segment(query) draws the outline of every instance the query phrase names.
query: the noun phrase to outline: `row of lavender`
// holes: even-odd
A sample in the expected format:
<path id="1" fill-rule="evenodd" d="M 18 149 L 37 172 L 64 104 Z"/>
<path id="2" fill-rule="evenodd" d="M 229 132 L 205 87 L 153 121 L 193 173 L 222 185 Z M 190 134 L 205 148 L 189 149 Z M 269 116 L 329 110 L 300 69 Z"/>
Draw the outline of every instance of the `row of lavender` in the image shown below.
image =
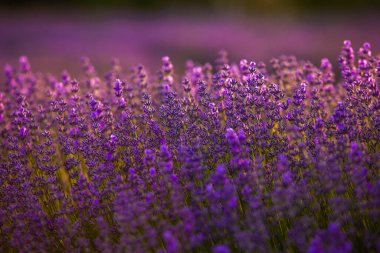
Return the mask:
<path id="1" fill-rule="evenodd" d="M 5 66 L 6 80 L 0 96 L 0 252 L 7 252 L 251 252 L 380 252 L 380 58 L 372 55 L 368 42 L 359 49 L 356 60 L 350 41 L 345 41 L 338 60 L 343 80 L 336 82 L 331 63 L 324 58 L 319 67 L 311 63 L 284 56 L 273 59 L 269 65 L 242 60 L 239 64 L 229 64 L 226 53 L 221 52 L 215 64 L 199 65 L 189 61 L 181 80 L 173 74 L 173 65 L 168 57 L 164 57 L 158 74 L 149 79 L 143 66 L 138 66 L 128 73 L 123 72 L 118 60 L 114 60 L 110 71 L 101 79 L 88 59 L 83 58 L 84 76 L 77 80 L 64 71 L 61 77 L 33 72 L 26 57 L 21 57 L 19 70 Z"/>

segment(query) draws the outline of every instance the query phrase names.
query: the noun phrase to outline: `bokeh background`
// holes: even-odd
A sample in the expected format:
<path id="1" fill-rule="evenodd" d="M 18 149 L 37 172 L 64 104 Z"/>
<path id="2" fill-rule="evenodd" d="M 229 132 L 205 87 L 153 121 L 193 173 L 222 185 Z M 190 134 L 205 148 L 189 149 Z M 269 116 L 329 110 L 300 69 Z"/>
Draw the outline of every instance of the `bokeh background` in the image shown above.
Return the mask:
<path id="1" fill-rule="evenodd" d="M 164 55 L 169 55 L 173 61 L 178 72 L 183 70 L 186 58 L 198 62 L 212 62 L 220 49 L 227 50 L 232 61 L 243 59 L 268 62 L 271 58 L 284 54 L 292 54 L 301 59 L 308 59 L 317 65 L 322 57 L 327 57 L 335 64 L 343 40 L 350 39 L 356 49 L 365 41 L 370 41 L 376 53 L 380 51 L 380 1 L 374 0 L 195 0 L 188 1 L 170 0 L 68 0 L 62 1 L 0 0 L 0 67 L 8 63 L 17 66 L 19 56 L 25 55 L 29 57 L 34 71 L 49 72 L 58 75 L 63 68 L 74 74 L 80 74 L 80 56 L 89 56 L 99 73 L 104 73 L 113 57 L 118 57 L 124 67 L 132 67 L 140 63 L 145 64 L 153 73 L 160 64 L 160 58 Z"/>

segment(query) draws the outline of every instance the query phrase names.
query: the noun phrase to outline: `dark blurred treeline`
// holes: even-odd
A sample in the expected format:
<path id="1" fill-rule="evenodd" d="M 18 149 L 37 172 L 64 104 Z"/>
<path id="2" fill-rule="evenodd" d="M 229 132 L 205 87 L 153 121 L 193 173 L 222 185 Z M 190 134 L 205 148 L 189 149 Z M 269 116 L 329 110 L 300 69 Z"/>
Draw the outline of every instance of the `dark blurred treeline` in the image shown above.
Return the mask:
<path id="1" fill-rule="evenodd" d="M 376 9 L 380 9 L 380 0 L 193 0 L 189 1 L 171 0 L 65 0 L 61 1 L 43 0 L 0 0 L 0 8 L 13 9 L 40 8 L 66 8 L 93 9 L 106 9 L 119 8 L 134 11 L 150 11 L 154 12 L 158 11 L 175 10 L 198 10 L 215 12 L 232 11 L 237 11 L 245 13 L 255 12 L 298 11 L 305 11 L 310 12 L 327 10 L 338 11 Z"/>

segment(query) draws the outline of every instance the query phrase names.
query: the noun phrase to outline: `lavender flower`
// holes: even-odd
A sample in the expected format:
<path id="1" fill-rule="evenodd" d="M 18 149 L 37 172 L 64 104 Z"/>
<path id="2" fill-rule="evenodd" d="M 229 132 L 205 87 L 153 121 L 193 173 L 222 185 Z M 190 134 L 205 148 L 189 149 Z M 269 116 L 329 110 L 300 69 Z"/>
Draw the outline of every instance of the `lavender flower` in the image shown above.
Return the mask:
<path id="1" fill-rule="evenodd" d="M 225 51 L 221 51 L 214 65 L 188 61 L 183 76 L 176 76 L 170 57 L 164 57 L 157 75 L 149 75 L 149 69 L 139 65 L 129 73 L 124 72 L 118 60 L 114 59 L 104 78 L 100 77 L 88 58 L 81 59 L 85 75 L 76 78 L 64 70 L 59 78 L 49 74 L 35 74 L 27 58 L 21 56 L 18 69 L 5 65 L 5 82 L 0 91 L 0 252 L 7 252 L 308 252 L 379 252 L 380 224 L 380 140 L 380 58 L 369 43 L 364 43 L 356 54 L 349 40 L 345 41 L 337 61 L 342 75 L 340 79 L 333 72 L 334 62 L 323 57 L 319 65 L 290 56 L 275 57 L 269 64 L 242 59 L 238 64 L 230 62 Z"/>

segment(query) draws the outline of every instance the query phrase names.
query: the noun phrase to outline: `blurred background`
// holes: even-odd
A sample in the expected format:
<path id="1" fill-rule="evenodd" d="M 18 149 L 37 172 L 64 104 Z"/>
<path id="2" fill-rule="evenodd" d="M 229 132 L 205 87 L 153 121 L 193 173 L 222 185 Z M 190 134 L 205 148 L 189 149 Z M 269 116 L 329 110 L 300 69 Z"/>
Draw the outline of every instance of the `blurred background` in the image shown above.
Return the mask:
<path id="1" fill-rule="evenodd" d="M 169 55 L 175 64 L 177 73 L 184 69 L 185 60 L 190 59 L 201 63 L 214 61 L 219 50 L 224 49 L 229 53 L 230 60 L 237 62 L 243 58 L 251 60 L 268 62 L 271 58 L 284 54 L 291 54 L 301 59 L 308 59 L 318 65 L 321 58 L 328 57 L 335 65 L 343 40 L 350 39 L 356 51 L 366 41 L 370 42 L 375 52 L 380 52 L 380 0 L 193 0 L 189 1 L 169 0 L 68 0 L 62 1 L 36 0 L 0 0 L 0 67 L 8 63 L 17 66 L 19 56 L 25 55 L 29 56 L 33 70 L 59 74 L 63 68 L 76 75 L 81 73 L 80 56 L 88 56 L 101 74 L 106 71 L 112 58 L 117 56 L 124 67 L 132 67 L 140 63 L 147 65 L 152 74 L 160 65 L 161 56 Z M 1 74 L 0 81 L 5 78 Z"/>

